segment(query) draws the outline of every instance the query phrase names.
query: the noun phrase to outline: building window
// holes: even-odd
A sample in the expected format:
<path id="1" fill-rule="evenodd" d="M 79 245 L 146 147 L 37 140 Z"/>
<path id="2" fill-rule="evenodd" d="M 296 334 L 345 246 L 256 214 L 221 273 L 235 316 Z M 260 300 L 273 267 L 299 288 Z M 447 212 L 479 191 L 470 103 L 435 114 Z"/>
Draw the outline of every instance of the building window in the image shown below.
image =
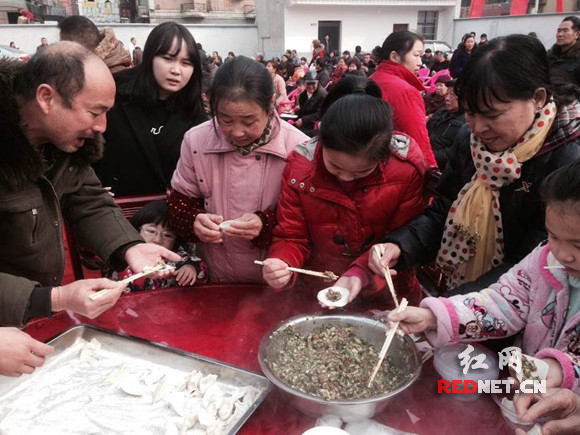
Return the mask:
<path id="1" fill-rule="evenodd" d="M 425 38 L 423 39 L 432 40 L 436 39 L 438 23 L 438 11 L 418 11 L 418 18 L 417 31 Z"/>

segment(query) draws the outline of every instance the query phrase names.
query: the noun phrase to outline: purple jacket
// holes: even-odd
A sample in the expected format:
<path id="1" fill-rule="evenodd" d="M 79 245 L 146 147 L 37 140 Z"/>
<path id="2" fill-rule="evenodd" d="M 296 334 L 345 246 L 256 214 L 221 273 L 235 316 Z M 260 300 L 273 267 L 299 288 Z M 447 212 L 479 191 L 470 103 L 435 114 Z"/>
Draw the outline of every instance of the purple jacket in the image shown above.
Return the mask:
<path id="1" fill-rule="evenodd" d="M 526 257 L 501 277 L 499 282 L 480 292 L 446 298 L 426 298 L 421 303 L 421 307 L 432 309 L 438 320 L 438 331 L 427 333 L 429 341 L 435 346 L 458 341 L 478 341 L 508 336 L 523 332 L 519 345 L 524 353 L 541 358 L 554 358 L 561 364 L 563 373 L 563 388 L 573 389 L 576 393 L 580 392 L 579 380 L 580 372 L 580 312 L 573 315 L 568 323 L 564 324 L 569 302 L 569 287 L 568 275 L 561 269 L 544 269 L 545 266 L 560 265 L 552 254 L 548 243 L 537 247 Z"/>

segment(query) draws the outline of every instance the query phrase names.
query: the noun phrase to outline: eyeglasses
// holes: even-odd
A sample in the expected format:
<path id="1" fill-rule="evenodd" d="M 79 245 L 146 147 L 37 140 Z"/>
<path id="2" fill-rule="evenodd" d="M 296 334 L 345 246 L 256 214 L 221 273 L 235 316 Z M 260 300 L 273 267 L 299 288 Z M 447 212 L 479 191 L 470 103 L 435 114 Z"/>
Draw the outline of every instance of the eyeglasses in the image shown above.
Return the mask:
<path id="1" fill-rule="evenodd" d="M 172 233 L 165 231 L 159 231 L 155 228 L 150 226 L 142 226 L 140 229 L 142 230 L 148 235 L 153 238 L 158 237 L 156 236 L 161 235 L 161 238 L 166 241 L 175 241 L 176 237 L 176 235 Z"/>

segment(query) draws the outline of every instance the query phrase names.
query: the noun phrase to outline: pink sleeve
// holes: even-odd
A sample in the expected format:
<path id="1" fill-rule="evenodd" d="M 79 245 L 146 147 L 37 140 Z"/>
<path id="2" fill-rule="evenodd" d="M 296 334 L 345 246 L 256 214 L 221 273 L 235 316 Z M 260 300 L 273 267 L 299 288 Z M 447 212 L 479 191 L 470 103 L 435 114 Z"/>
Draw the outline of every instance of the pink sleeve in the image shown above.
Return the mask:
<path id="1" fill-rule="evenodd" d="M 435 347 L 458 341 L 458 336 L 457 332 L 459 328 L 459 321 L 457 313 L 452 303 L 447 298 L 437 298 L 429 297 L 420 302 L 420 307 L 429 309 L 433 312 L 437 319 L 437 331 L 426 331 L 426 335 L 430 343 Z"/>

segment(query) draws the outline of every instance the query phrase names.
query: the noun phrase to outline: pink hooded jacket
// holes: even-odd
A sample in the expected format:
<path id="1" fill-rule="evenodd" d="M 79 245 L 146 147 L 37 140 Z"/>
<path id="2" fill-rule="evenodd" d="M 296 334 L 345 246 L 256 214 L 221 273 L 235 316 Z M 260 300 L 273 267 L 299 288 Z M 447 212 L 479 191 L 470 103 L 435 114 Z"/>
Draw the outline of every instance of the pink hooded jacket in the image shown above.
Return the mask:
<path id="1" fill-rule="evenodd" d="M 478 341 L 509 336 L 523 331 L 523 335 L 516 344 L 526 354 L 541 358 L 555 358 L 562 367 L 563 377 L 562 388 L 572 389 L 578 394 L 580 390 L 579 380 L 580 372 L 580 312 L 576 313 L 565 323 L 566 314 L 568 309 L 570 286 L 567 273 L 561 269 L 544 269 L 545 266 L 560 265 L 552 254 L 548 243 L 537 247 L 526 257 L 501 277 L 499 282 L 479 292 L 447 298 L 425 298 L 419 306 L 431 309 L 438 319 L 438 332 L 427 332 L 427 338 L 436 347 L 450 342 L 465 341 Z"/>
<path id="2" fill-rule="evenodd" d="M 193 128 L 184 135 L 181 151 L 181 156 L 172 178 L 172 188 L 190 198 L 203 198 L 205 212 L 223 216 L 224 220 L 236 219 L 244 214 L 257 211 L 274 210 L 281 190 L 281 177 L 289 155 L 297 144 L 307 141 L 308 137 L 287 123 L 276 118 L 270 142 L 256 149 L 244 156 L 230 144 L 219 128 L 214 128 L 213 119 Z M 267 249 L 258 249 L 251 241 L 233 237 L 225 237 L 223 244 L 197 243 L 198 255 L 207 263 L 211 282 L 263 283 L 262 270 L 252 261 L 266 259 Z"/>

